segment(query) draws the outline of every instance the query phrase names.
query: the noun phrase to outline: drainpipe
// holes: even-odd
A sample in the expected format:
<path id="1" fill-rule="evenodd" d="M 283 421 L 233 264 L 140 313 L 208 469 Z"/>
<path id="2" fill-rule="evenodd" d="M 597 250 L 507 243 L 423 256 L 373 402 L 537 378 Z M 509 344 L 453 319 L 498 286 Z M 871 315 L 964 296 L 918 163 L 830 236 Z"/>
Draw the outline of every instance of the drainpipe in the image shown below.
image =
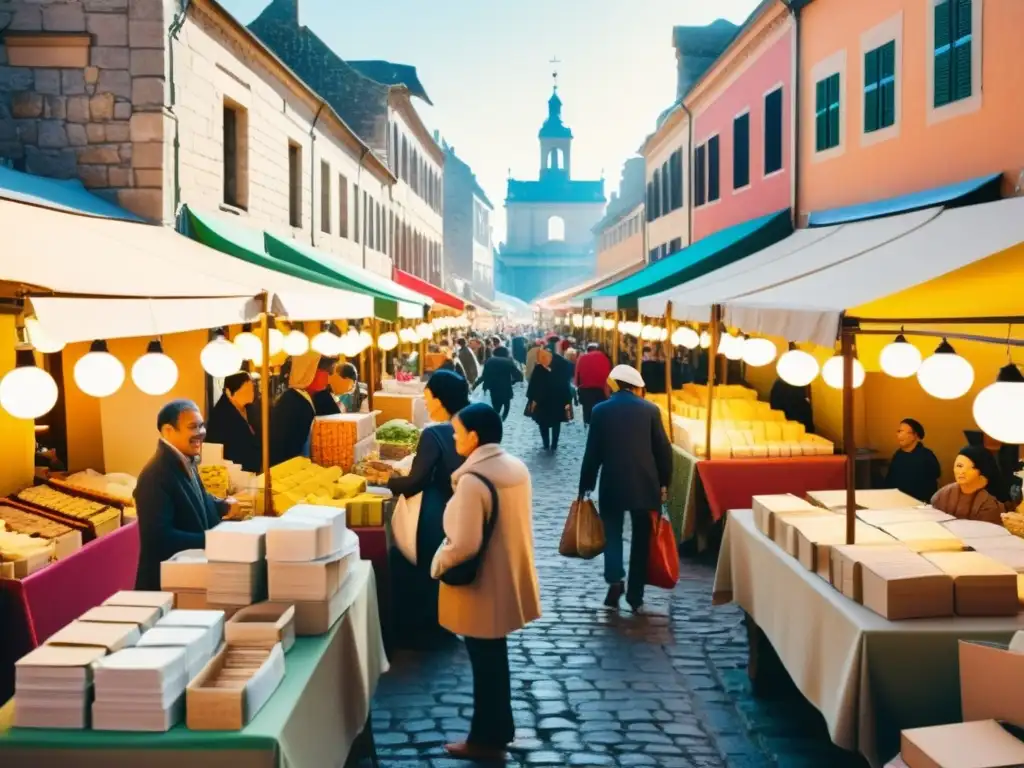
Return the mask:
<path id="1" fill-rule="evenodd" d="M 801 55 L 800 12 L 804 4 L 798 0 L 789 0 L 788 9 L 793 18 L 794 24 L 794 60 L 793 91 L 792 148 L 792 171 L 793 175 L 792 190 L 793 209 L 792 214 L 792 224 L 795 230 L 800 224 L 800 211 L 801 131 Z"/>
<path id="2" fill-rule="evenodd" d="M 679 104 L 687 115 L 688 129 L 688 158 L 690 161 L 691 172 L 689 177 L 692 181 L 693 157 L 693 116 L 691 110 L 686 106 L 685 101 L 681 99 Z M 688 245 L 693 244 L 693 196 L 692 192 L 693 188 L 692 183 L 686 193 L 688 224 Z"/>
<path id="3" fill-rule="evenodd" d="M 326 105 L 326 101 L 321 101 L 313 120 L 309 131 L 310 141 L 311 188 L 311 232 L 310 236 L 311 242 L 311 246 L 315 247 L 316 243 L 316 225 L 314 213 L 316 209 L 316 199 L 313 193 L 316 187 L 315 181 L 316 179 L 315 136 L 315 129 L 321 114 Z"/>
<path id="4" fill-rule="evenodd" d="M 188 9 L 191 4 L 191 0 L 181 0 L 181 6 L 171 23 L 168 30 L 169 102 L 167 106 L 167 112 L 174 122 L 175 130 L 173 145 L 173 191 L 174 197 L 173 214 L 176 219 L 181 203 L 180 170 L 180 126 L 178 117 L 175 112 L 176 94 L 174 54 L 175 44 L 187 18 Z"/>
<path id="5" fill-rule="evenodd" d="M 361 176 L 363 168 L 363 164 L 366 156 L 369 151 L 368 147 L 364 146 L 361 152 L 357 171 L 356 184 L 357 193 L 356 191 L 354 206 L 358 209 L 359 205 L 359 194 L 362 190 L 361 183 Z M 366 270 L 367 264 L 366 235 L 366 229 L 364 226 L 362 238 L 360 237 L 362 261 L 362 267 Z M 365 220 L 366 212 L 365 207 L 362 211 L 362 217 L 354 222 L 357 229 L 356 236 L 359 237 L 358 229 Z"/>

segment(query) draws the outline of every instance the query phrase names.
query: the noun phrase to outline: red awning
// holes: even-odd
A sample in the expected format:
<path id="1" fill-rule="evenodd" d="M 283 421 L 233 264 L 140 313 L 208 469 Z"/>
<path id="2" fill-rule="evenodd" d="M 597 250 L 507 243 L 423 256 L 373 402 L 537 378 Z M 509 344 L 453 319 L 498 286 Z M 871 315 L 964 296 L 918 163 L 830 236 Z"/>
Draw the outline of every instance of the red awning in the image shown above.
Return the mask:
<path id="1" fill-rule="evenodd" d="M 394 268 L 393 280 L 400 285 L 430 298 L 436 303 L 462 312 L 465 308 L 465 302 L 456 296 L 447 292 L 416 276 L 398 269 Z"/>

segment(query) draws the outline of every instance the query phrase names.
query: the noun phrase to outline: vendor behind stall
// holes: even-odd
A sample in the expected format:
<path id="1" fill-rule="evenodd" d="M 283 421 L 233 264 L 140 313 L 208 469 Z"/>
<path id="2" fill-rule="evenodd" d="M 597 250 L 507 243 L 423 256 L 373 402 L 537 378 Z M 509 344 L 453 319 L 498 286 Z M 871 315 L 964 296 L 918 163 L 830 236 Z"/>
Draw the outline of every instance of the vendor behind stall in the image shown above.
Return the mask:
<path id="1" fill-rule="evenodd" d="M 244 472 L 261 473 L 261 447 L 259 432 L 250 421 L 248 412 L 255 399 L 255 387 L 251 374 L 243 371 L 225 377 L 223 393 L 211 410 L 207 426 L 206 441 L 223 446 L 225 458 L 242 466 Z"/>
<path id="2" fill-rule="evenodd" d="M 335 364 L 335 359 L 324 357 L 313 350 L 301 356 L 291 358 L 288 382 L 289 388 L 274 402 L 270 425 L 270 461 L 273 466 L 299 456 L 308 456 L 311 431 L 315 416 L 341 412 L 338 406 L 328 393 L 327 397 L 317 395 L 329 389 L 330 372 Z"/>
<path id="3" fill-rule="evenodd" d="M 240 505 L 232 498 L 218 499 L 205 490 L 199 477 L 196 465 L 206 436 L 205 424 L 198 406 L 190 400 L 174 400 L 163 407 L 158 414 L 157 425 L 160 437 L 155 454 L 140 473 L 134 494 L 138 519 L 140 546 L 135 589 L 146 591 L 160 590 L 160 563 L 180 552 L 191 549 L 203 549 L 205 545 L 205 532 L 219 523 L 223 517 L 236 514 Z"/>
<path id="4" fill-rule="evenodd" d="M 945 486 L 935 493 L 931 500 L 931 506 L 956 518 L 979 520 L 1002 526 L 1001 514 L 1006 511 L 1003 502 L 1004 497 L 1000 487 L 1002 482 L 994 457 L 982 446 L 968 445 L 960 450 L 954 462 L 954 472 L 955 482 Z"/>
<path id="5" fill-rule="evenodd" d="M 888 487 L 896 489 L 923 502 L 930 500 L 938 489 L 938 482 L 941 475 L 941 467 L 934 453 L 922 444 L 925 434 L 925 430 L 922 424 L 915 419 L 907 418 L 900 422 L 896 435 L 899 448 L 892 457 L 886 480 Z"/>

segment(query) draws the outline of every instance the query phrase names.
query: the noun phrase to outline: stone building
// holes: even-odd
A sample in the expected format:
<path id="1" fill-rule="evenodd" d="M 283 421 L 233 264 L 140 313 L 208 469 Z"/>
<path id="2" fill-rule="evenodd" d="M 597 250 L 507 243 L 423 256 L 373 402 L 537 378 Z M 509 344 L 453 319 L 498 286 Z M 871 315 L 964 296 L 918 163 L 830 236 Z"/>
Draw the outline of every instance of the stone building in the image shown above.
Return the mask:
<path id="1" fill-rule="evenodd" d="M 472 301 L 474 292 L 489 300 L 494 298 L 494 264 L 491 217 L 493 213 L 493 206 L 469 165 L 456 154 L 454 147 L 442 142 L 446 157 L 444 167 L 444 257 L 446 282 L 445 289 Z"/>
<path id="2" fill-rule="evenodd" d="M 499 251 L 495 265 L 497 290 L 528 302 L 559 287 L 577 283 L 592 275 L 595 267 L 592 227 L 601 217 L 605 205 L 604 180 L 574 180 L 571 174 L 572 130 L 562 121 L 562 103 L 556 87 L 548 103 L 548 115 L 539 132 L 540 170 L 538 180 L 509 179 L 506 198 L 507 228 L 506 241 Z"/>
<path id="3" fill-rule="evenodd" d="M 597 276 L 601 277 L 615 273 L 645 260 L 644 233 L 645 164 L 643 157 L 633 157 L 626 161 L 623 167 L 618 191 L 611 194 L 604 216 L 593 228 L 597 252 Z"/>

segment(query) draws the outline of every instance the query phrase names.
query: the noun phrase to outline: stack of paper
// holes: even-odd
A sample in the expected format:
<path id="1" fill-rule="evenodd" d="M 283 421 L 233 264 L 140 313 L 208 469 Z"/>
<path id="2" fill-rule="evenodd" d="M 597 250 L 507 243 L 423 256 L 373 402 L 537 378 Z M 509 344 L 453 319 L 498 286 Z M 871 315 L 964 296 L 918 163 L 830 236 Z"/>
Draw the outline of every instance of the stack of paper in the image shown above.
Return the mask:
<path id="1" fill-rule="evenodd" d="M 103 605 L 108 605 L 128 607 L 143 607 L 159 609 L 161 618 L 173 608 L 174 596 L 171 592 L 151 591 L 119 591 L 104 601 Z"/>
<path id="2" fill-rule="evenodd" d="M 137 647 L 183 648 L 185 652 L 189 680 L 194 679 L 213 656 L 217 649 L 216 635 L 213 628 L 193 627 L 159 626 L 144 633 L 139 642 Z"/>
<path id="3" fill-rule="evenodd" d="M 258 517 L 247 520 L 223 522 L 206 533 L 207 581 L 207 602 L 212 606 L 222 607 L 230 612 L 265 598 L 266 572 L 265 556 L 267 532 L 279 522 L 276 518 Z"/>
<path id="4" fill-rule="evenodd" d="M 93 664 L 106 655 L 106 649 L 102 647 L 43 645 L 19 660 L 15 666 L 16 686 L 14 724 L 18 727 L 82 729 L 88 727 L 88 714 L 92 696 Z"/>
<path id="5" fill-rule="evenodd" d="M 205 533 L 205 552 L 208 562 L 225 562 L 246 563 L 257 562 L 265 558 L 265 538 L 267 530 L 277 524 L 277 519 L 269 517 L 257 517 L 243 521 L 224 521 Z"/>
<path id="6" fill-rule="evenodd" d="M 184 691 L 189 681 L 185 648 L 139 647 L 120 651 L 97 662 L 94 677 L 95 700 L 92 711 L 94 729 L 99 730 L 162 732 L 168 730 L 180 721 L 184 714 Z"/>
<path id="7" fill-rule="evenodd" d="M 208 581 L 208 562 L 204 550 L 186 550 L 161 563 L 161 589 L 175 593 L 175 607 L 183 609 L 206 609 L 206 593 Z"/>
<path id="8" fill-rule="evenodd" d="M 102 605 L 91 609 L 79 617 L 80 621 L 103 623 L 125 624 L 132 623 L 144 630 L 151 628 L 163 616 L 160 608 L 107 605 Z"/>
<path id="9" fill-rule="evenodd" d="M 923 506 L 921 501 L 894 489 L 855 490 L 855 502 L 858 508 L 889 510 Z M 846 510 L 846 490 L 838 491 L 811 491 L 806 494 L 814 503 L 826 508 Z"/>
<path id="10" fill-rule="evenodd" d="M 340 588 L 352 559 L 359 560 L 359 539 L 353 532 L 348 531 L 349 540 L 341 550 L 327 557 L 305 562 L 283 562 L 273 561 L 268 564 L 268 582 L 270 599 L 277 602 L 329 600 Z"/>
<path id="11" fill-rule="evenodd" d="M 224 634 L 225 612 L 220 610 L 173 610 L 158 622 L 157 627 L 197 627 L 209 631 L 209 642 L 212 649 L 216 650 L 223 641 Z"/>
<path id="12" fill-rule="evenodd" d="M 46 642 L 47 645 L 62 646 L 86 646 L 102 648 L 111 653 L 136 645 L 141 635 L 141 631 L 136 623 L 122 623 L 92 622 L 77 620 L 54 633 Z"/>
<path id="13" fill-rule="evenodd" d="M 346 526 L 346 512 L 344 508 L 302 504 L 292 507 L 281 519 L 281 524 L 291 524 L 295 522 L 313 523 L 317 528 L 318 534 L 318 551 L 317 556 L 321 557 L 341 551 L 349 540 L 346 536 L 349 532 Z M 267 559 L 285 559 L 272 557 L 268 551 Z"/>
<path id="14" fill-rule="evenodd" d="M 209 562 L 208 567 L 208 585 L 206 600 L 210 606 L 223 606 L 227 609 L 243 607 L 266 598 L 266 562 L 262 560 L 249 563 L 225 562 Z"/>

